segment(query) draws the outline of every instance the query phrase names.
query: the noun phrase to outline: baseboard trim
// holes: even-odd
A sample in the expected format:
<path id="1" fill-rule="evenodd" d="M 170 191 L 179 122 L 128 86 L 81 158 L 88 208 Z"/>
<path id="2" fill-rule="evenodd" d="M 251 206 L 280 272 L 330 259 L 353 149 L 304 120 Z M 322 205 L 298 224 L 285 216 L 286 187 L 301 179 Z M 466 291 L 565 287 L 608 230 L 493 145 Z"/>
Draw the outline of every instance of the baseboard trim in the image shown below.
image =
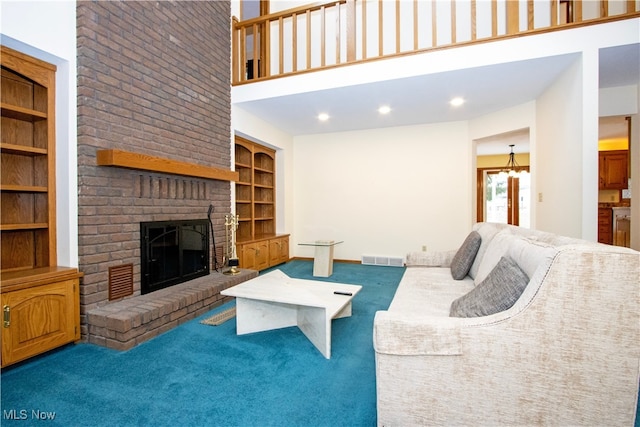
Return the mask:
<path id="1" fill-rule="evenodd" d="M 361 260 L 356 260 L 338 259 L 334 259 L 335 264 L 336 263 L 344 263 L 357 264 L 361 264 Z M 290 258 L 290 261 L 298 260 L 307 261 L 311 261 L 315 260 L 311 257 L 294 257 Z"/>

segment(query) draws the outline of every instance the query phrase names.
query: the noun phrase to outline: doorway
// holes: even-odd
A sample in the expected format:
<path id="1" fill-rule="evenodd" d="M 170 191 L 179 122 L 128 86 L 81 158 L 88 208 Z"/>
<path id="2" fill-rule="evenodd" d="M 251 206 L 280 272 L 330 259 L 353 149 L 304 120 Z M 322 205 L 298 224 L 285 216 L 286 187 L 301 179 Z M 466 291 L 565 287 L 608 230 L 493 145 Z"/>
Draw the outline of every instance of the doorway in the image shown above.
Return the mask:
<path id="1" fill-rule="evenodd" d="M 477 177 L 476 178 L 476 217 L 478 222 L 490 222 L 510 224 L 530 229 L 532 218 L 530 160 L 529 152 L 530 144 L 530 133 L 528 128 L 523 128 L 489 136 L 475 140 Z"/>
<path id="2" fill-rule="evenodd" d="M 530 176 L 528 167 L 522 167 L 525 172 L 513 177 L 499 169 L 488 168 L 484 169 L 478 169 L 478 221 L 505 223 L 528 228 L 530 227 Z"/>

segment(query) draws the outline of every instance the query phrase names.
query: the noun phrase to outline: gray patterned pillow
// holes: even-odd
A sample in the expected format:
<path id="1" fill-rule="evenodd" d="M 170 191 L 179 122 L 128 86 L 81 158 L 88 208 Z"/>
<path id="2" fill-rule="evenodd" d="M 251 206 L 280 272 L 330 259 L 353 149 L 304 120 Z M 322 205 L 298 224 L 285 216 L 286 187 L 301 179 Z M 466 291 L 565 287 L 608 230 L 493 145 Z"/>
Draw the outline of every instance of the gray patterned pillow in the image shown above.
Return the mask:
<path id="1" fill-rule="evenodd" d="M 508 257 L 502 257 L 498 263 L 485 279 L 481 283 L 468 293 L 453 301 L 450 311 L 450 317 L 477 317 L 484 316 L 500 312 L 508 309 L 514 305 L 528 284 L 529 279 L 516 263 Z"/>
<path id="2" fill-rule="evenodd" d="M 456 280 L 462 280 L 468 273 L 473 263 L 481 243 L 481 235 L 476 231 L 472 231 L 466 238 L 462 245 L 456 253 L 451 263 L 450 269 L 452 277 Z"/>

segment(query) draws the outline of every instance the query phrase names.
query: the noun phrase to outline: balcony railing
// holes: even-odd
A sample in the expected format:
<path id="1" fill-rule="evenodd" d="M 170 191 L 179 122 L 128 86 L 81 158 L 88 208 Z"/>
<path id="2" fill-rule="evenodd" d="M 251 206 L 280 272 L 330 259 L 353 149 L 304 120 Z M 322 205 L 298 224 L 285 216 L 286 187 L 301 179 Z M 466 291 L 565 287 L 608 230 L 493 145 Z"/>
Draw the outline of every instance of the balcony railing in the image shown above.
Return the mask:
<path id="1" fill-rule="evenodd" d="M 640 16 L 640 0 L 380 0 L 337 0 L 298 7 L 243 21 L 233 18 L 232 47 L 233 56 L 232 83 L 239 84 L 286 76 L 378 59 L 538 33 Z"/>

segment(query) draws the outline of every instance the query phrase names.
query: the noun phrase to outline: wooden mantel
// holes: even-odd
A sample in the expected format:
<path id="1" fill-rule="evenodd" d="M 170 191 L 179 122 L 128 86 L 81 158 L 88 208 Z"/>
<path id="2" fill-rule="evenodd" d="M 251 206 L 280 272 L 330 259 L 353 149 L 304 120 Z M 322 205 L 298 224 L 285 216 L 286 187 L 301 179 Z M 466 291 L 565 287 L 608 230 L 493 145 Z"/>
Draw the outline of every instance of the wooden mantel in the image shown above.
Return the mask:
<path id="1" fill-rule="evenodd" d="M 120 150 L 110 149 L 108 150 L 97 150 L 97 166 L 113 166 L 134 169 L 165 173 L 224 181 L 237 181 L 239 178 L 239 173 L 235 171 L 205 166 L 199 164 L 179 161 L 137 153 L 129 152 Z"/>

